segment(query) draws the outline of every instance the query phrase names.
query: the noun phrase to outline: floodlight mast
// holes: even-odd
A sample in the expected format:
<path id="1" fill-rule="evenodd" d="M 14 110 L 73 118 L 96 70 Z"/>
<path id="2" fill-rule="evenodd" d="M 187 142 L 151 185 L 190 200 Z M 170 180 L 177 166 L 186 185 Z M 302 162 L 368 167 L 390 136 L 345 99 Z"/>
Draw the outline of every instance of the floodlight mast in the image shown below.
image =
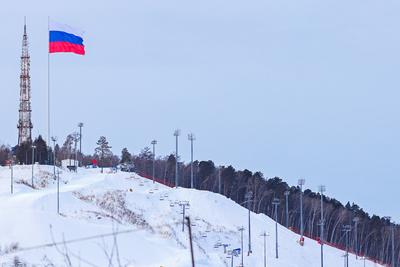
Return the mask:
<path id="1" fill-rule="evenodd" d="M 394 241 L 395 237 L 395 222 L 392 222 L 391 227 L 391 233 L 392 239 L 391 237 L 392 245 L 392 266 L 395 267 L 396 267 L 395 260 L 395 239 Z"/>
<path id="2" fill-rule="evenodd" d="M 269 236 L 264 230 L 264 233 L 260 235 L 262 236 L 264 240 L 263 239 L 264 243 L 264 249 L 263 253 L 264 251 L 263 257 L 264 255 L 264 267 L 268 266 L 267 265 L 267 239 L 266 241 L 267 236 Z"/>
<path id="3" fill-rule="evenodd" d="M 359 217 L 355 217 L 354 219 L 353 217 L 354 227 L 354 235 L 355 249 L 356 259 L 358 259 L 359 250 L 358 247 L 359 247 L 358 242 L 358 224 L 360 220 L 360 218 Z"/>
<path id="4" fill-rule="evenodd" d="M 157 140 L 152 140 L 151 143 L 153 147 L 152 160 L 152 178 L 154 184 L 155 182 L 155 145 L 157 144 Z"/>
<path id="5" fill-rule="evenodd" d="M 290 193 L 289 189 L 288 191 L 287 189 L 284 193 L 285 197 L 285 223 L 286 221 L 285 225 L 287 229 L 289 226 L 289 198 L 288 200 Z"/>
<path id="6" fill-rule="evenodd" d="M 58 169 L 57 171 L 57 214 L 60 215 L 60 196 L 59 198 L 60 194 L 59 196 L 60 190 L 60 174 Z"/>
<path id="7" fill-rule="evenodd" d="M 76 164 L 78 160 L 78 157 L 77 144 L 80 138 L 80 137 L 78 132 L 74 132 L 73 135 L 73 140 L 75 144 L 74 146 L 75 158 L 74 162 L 75 172 L 77 172 L 79 164 L 78 163 L 78 167 L 77 164 Z"/>
<path id="8" fill-rule="evenodd" d="M 79 122 L 81 123 L 78 123 L 79 131 L 79 151 L 81 158 L 82 156 L 82 127 L 84 126 L 83 122 Z"/>
<path id="9" fill-rule="evenodd" d="M 252 253 L 251 244 L 251 216 L 250 207 L 253 196 L 253 192 L 252 191 L 248 191 L 245 196 L 246 202 L 248 206 L 248 233 L 249 237 L 248 242 L 248 256 Z"/>
<path id="10" fill-rule="evenodd" d="M 278 221 L 277 223 L 278 217 L 278 207 L 280 203 L 280 202 L 279 198 L 274 198 L 272 202 L 273 206 L 274 206 L 275 224 L 275 245 L 276 259 L 280 258 L 279 257 L 278 248 Z"/>
<path id="11" fill-rule="evenodd" d="M 244 228 L 243 226 L 238 229 L 240 231 L 241 235 L 241 262 L 240 267 L 244 267 L 243 254 L 243 234 Z"/>
<path id="12" fill-rule="evenodd" d="M 221 178 L 221 172 L 222 166 L 219 166 L 218 169 L 218 193 L 221 194 L 222 194 L 221 191 L 222 187 Z"/>
<path id="13" fill-rule="evenodd" d="M 179 158 L 178 153 L 178 138 L 180 135 L 180 131 L 181 130 L 177 129 L 174 131 L 174 135 L 176 139 L 176 151 L 175 155 L 176 159 L 175 170 L 175 188 L 178 188 L 178 183 L 179 177 L 178 170 L 179 172 L 178 163 Z"/>
<path id="14" fill-rule="evenodd" d="M 194 180 L 193 163 L 193 153 L 194 149 L 193 144 L 196 139 L 195 135 L 193 133 L 189 133 L 191 134 L 188 134 L 188 139 L 191 143 L 191 188 L 194 188 Z"/>
<path id="15" fill-rule="evenodd" d="M 14 181 L 13 166 L 14 162 L 14 158 L 15 157 L 11 156 L 10 163 L 10 191 L 12 195 L 14 191 L 13 187 Z"/>
<path id="16" fill-rule="evenodd" d="M 395 235 L 395 225 L 394 221 L 392 224 L 391 219 L 391 217 L 389 216 L 385 216 L 384 219 L 388 220 L 390 225 L 391 235 L 391 252 L 392 262 L 391 266 L 395 267 L 395 249 L 394 245 L 395 245 L 394 241 Z"/>
<path id="17" fill-rule="evenodd" d="M 303 186 L 305 183 L 305 179 L 299 179 L 298 182 L 298 184 L 300 188 L 300 232 L 301 236 L 300 243 L 302 246 L 304 242 L 304 231 L 303 214 Z"/>
<path id="18" fill-rule="evenodd" d="M 345 254 L 345 267 L 349 267 L 349 232 L 350 232 L 352 228 L 351 225 L 345 225 L 342 231 L 345 232 L 346 251 Z"/>
<path id="19" fill-rule="evenodd" d="M 320 185 L 319 187 L 319 191 L 321 196 L 321 209 L 320 228 L 320 236 L 321 254 L 321 267 L 325 266 L 324 265 L 324 253 L 323 249 L 324 241 L 324 227 L 325 221 L 324 217 L 323 204 L 323 194 L 326 190 L 326 188 L 324 185 Z"/>
<path id="20" fill-rule="evenodd" d="M 51 139 L 53 143 L 53 176 L 56 177 L 56 156 L 55 147 L 57 139 L 57 137 L 56 136 L 52 136 Z"/>
<path id="21" fill-rule="evenodd" d="M 396 267 L 395 260 L 395 222 L 392 222 L 391 227 L 391 233 L 392 239 L 391 237 L 392 245 L 392 266 L 395 267 Z"/>
<path id="22" fill-rule="evenodd" d="M 32 168 L 31 181 L 31 185 L 33 189 L 34 187 L 34 152 L 36 148 L 36 146 L 34 145 L 31 146 L 32 150 Z"/>

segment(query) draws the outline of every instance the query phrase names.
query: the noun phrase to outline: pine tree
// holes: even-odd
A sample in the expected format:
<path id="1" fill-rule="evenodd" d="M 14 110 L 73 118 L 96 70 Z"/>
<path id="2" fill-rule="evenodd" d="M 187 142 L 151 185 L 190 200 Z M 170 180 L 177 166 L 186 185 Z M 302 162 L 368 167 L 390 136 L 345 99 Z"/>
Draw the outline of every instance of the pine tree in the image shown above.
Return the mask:
<path id="1" fill-rule="evenodd" d="M 0 165 L 2 165 L 6 163 L 6 161 L 10 159 L 11 157 L 11 151 L 10 147 L 3 145 L 1 145 L 0 148 Z"/>
<path id="2" fill-rule="evenodd" d="M 150 148 L 147 146 L 145 147 L 141 150 L 141 151 L 139 155 L 139 157 L 145 160 L 150 160 L 148 161 L 152 160 L 153 156 L 153 155 Z"/>
<path id="3" fill-rule="evenodd" d="M 103 174 L 103 168 L 108 159 L 109 159 L 112 157 L 112 153 L 110 149 L 111 148 L 112 148 L 109 144 L 106 138 L 107 137 L 101 136 L 97 142 L 98 143 L 96 143 L 98 147 L 95 148 L 95 155 L 99 158 L 99 162 L 101 166 L 101 171 Z"/>
<path id="4" fill-rule="evenodd" d="M 69 159 L 71 158 L 73 142 L 73 135 L 71 134 L 69 134 L 66 138 L 65 142 L 63 144 L 59 153 L 58 154 L 60 158 L 58 159 L 60 160 L 65 159 Z"/>
<path id="5" fill-rule="evenodd" d="M 127 148 L 123 148 L 121 152 L 121 159 L 120 163 L 131 163 L 132 161 L 132 156 L 129 152 Z"/>
<path id="6" fill-rule="evenodd" d="M 35 149 L 35 161 L 39 163 L 40 164 L 44 164 L 48 163 L 48 149 L 47 145 L 45 141 L 40 134 L 35 140 L 33 143 L 33 144 L 36 148 Z"/>

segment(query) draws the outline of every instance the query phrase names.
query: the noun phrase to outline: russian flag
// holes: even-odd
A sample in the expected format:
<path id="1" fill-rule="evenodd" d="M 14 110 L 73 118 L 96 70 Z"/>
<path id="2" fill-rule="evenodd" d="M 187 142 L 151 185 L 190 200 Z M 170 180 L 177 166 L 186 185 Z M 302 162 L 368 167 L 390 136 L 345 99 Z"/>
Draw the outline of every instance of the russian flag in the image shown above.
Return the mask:
<path id="1" fill-rule="evenodd" d="M 67 52 L 83 55 L 85 54 L 85 47 L 83 44 L 83 32 L 70 26 L 52 21 L 49 21 L 49 53 Z"/>

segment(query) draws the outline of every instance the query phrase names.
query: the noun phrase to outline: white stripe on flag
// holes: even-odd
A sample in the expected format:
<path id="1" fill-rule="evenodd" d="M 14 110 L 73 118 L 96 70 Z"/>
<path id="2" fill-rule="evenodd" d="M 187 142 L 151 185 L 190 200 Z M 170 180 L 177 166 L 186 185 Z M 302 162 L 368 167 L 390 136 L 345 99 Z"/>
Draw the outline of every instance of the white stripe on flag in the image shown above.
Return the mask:
<path id="1" fill-rule="evenodd" d="M 73 34 L 82 38 L 83 38 L 84 31 L 81 30 L 70 26 L 65 24 L 60 23 L 50 20 L 49 23 L 49 30 L 52 31 L 62 31 L 68 33 Z"/>

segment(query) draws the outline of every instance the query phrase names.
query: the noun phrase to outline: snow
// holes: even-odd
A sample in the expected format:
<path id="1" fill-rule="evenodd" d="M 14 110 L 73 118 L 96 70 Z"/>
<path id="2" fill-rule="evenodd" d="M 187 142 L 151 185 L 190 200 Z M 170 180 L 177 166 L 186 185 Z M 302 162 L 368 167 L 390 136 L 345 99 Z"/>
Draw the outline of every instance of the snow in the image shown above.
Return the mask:
<path id="1" fill-rule="evenodd" d="M 187 227 L 182 233 L 182 209 L 179 203 L 187 201 L 190 205 L 186 213 L 191 217 L 196 265 L 200 267 L 230 266 L 230 261 L 222 246 L 215 248 L 215 244 L 230 244 L 229 249 L 240 248 L 240 233 L 237 229 L 242 226 L 246 228 L 244 232 L 244 266 L 258 267 L 263 265 L 263 239 L 261 235 L 265 230 L 269 235 L 267 239 L 267 267 L 320 267 L 320 245 L 315 241 L 306 238 L 304 247 L 298 245 L 299 236 L 279 225 L 279 259 L 275 259 L 275 222 L 265 215 L 252 213 L 252 254 L 247 257 L 247 210 L 222 195 L 203 191 L 182 188 L 174 189 L 158 184 L 134 174 L 121 172 L 113 173 L 108 170 L 101 174 L 99 169 L 80 169 L 75 173 L 60 169 L 60 215 L 57 214 L 57 183 L 53 176 L 53 167 L 34 165 L 35 189 L 28 186 L 31 180 L 31 166 L 14 166 L 14 194 L 10 194 L 10 167 L 0 167 L 0 247 L 0 264 L 10 267 L 15 257 L 31 266 L 69 266 L 68 258 L 72 266 L 124 266 L 147 267 L 187 267 L 191 265 Z M 325 245 L 325 266 L 342 266 L 344 261 L 344 252 Z M 67 243 L 71 240 L 117 232 L 121 234 Z M 350 266 L 361 267 L 365 265 L 363 261 L 350 254 Z M 55 246 L 40 247 L 53 242 L 66 241 L 66 243 Z M 366 267 L 381 266 L 366 260 Z M 234 266 L 239 266 L 240 256 L 234 258 Z M 19 247 L 13 250 L 13 246 Z"/>

